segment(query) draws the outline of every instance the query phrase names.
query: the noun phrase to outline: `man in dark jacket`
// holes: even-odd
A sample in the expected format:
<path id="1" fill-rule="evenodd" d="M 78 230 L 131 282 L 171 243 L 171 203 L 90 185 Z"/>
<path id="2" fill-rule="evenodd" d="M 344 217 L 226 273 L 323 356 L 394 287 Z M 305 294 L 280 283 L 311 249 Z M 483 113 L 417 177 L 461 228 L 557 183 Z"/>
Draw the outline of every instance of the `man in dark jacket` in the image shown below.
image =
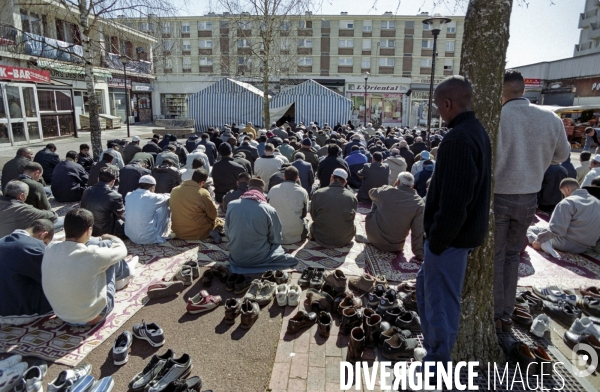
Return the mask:
<path id="1" fill-rule="evenodd" d="M 404 159 L 406 161 L 407 167 L 406 171 L 411 172 L 412 167 L 414 163 L 414 159 L 415 155 L 409 148 L 408 150 L 408 145 L 407 141 L 401 141 L 399 144 L 399 150 L 400 154 Z"/>
<path id="2" fill-rule="evenodd" d="M 1 182 L 2 190 L 4 190 L 9 181 L 13 180 L 19 177 L 23 172 L 25 166 L 31 162 L 33 157 L 33 153 L 31 149 L 27 147 L 22 147 L 17 150 L 16 155 L 13 159 L 9 160 L 4 166 L 2 170 L 2 175 Z"/>
<path id="3" fill-rule="evenodd" d="M 235 153 L 242 151 L 245 153 L 246 157 L 247 160 L 251 162 L 253 168 L 254 163 L 259 157 L 258 150 L 250 144 L 250 138 L 251 137 L 247 136 L 246 137 L 245 136 L 241 145 L 235 149 Z"/>
<path id="4" fill-rule="evenodd" d="M 46 147 L 38 152 L 34 157 L 33 161 L 41 164 L 43 169 L 43 178 L 46 184 L 51 184 L 55 167 L 61 162 L 59 156 L 56 152 L 57 149 L 54 143 L 48 143 Z M 77 156 L 74 157 L 77 159 Z"/>
<path id="5" fill-rule="evenodd" d="M 312 165 L 313 170 L 316 174 L 319 164 L 319 160 L 317 152 L 313 147 L 312 149 L 312 144 L 310 140 L 306 138 L 302 141 L 300 149 L 294 154 L 293 158 L 295 161 L 297 152 L 302 152 L 304 155 L 304 160 Z"/>
<path id="6" fill-rule="evenodd" d="M 91 147 L 87 144 L 81 144 L 80 147 L 80 151 L 78 155 L 77 163 L 79 164 L 89 173 L 94 163 L 93 157 L 89 154 L 90 148 Z"/>
<path id="7" fill-rule="evenodd" d="M 24 168 L 23 173 L 18 178 L 18 180 L 23 182 L 28 185 L 29 189 L 28 195 L 24 203 L 31 205 L 37 209 L 51 211 L 51 207 L 44 188 L 39 181 L 43 173 L 43 169 L 39 163 L 31 162 Z"/>
<path id="8" fill-rule="evenodd" d="M 326 157 L 319 163 L 317 171 L 317 177 L 320 182 L 319 188 L 324 188 L 329 186 L 330 179 L 332 174 L 336 168 L 340 168 L 344 170 L 350 175 L 350 170 L 347 163 L 340 157 L 341 148 L 335 144 L 330 144 L 328 147 L 328 156 Z"/>
<path id="9" fill-rule="evenodd" d="M 235 162 L 231 155 L 232 155 L 232 146 L 228 143 L 222 143 L 219 148 L 219 152 L 222 157 L 221 160 L 215 163 L 212 170 L 212 174 L 215 190 L 215 201 L 220 204 L 223 200 L 223 197 L 228 191 L 237 189 L 237 182 L 239 174 L 246 171 L 243 166 Z"/>
<path id="10" fill-rule="evenodd" d="M 191 135 L 190 135 L 186 142 L 185 147 L 188 153 L 192 153 L 197 147 L 199 143 L 199 139 L 198 135 L 194 134 L 193 134 Z"/>
<path id="11" fill-rule="evenodd" d="M 355 188 L 360 188 L 363 180 L 359 177 L 358 173 L 364 166 L 369 160 L 367 158 L 361 151 L 359 146 L 352 146 L 352 150 L 350 154 L 345 158 L 345 160 L 349 167 L 350 172 L 350 176 L 348 179 L 348 186 Z"/>
<path id="12" fill-rule="evenodd" d="M 171 145 L 175 147 L 175 155 L 176 153 L 179 159 L 179 166 L 177 167 L 183 167 L 186 165 L 187 161 L 188 152 L 186 148 L 180 143 L 177 140 L 177 136 L 173 135 L 171 135 L 169 139 L 169 145 Z"/>
<path id="13" fill-rule="evenodd" d="M 421 137 L 417 137 L 414 144 L 410 147 L 410 150 L 416 155 L 420 154 L 423 151 L 428 150 L 427 145 L 423 142 Z"/>
<path id="14" fill-rule="evenodd" d="M 93 165 L 90 171 L 88 181 L 86 185 L 91 186 L 95 185 L 98 181 L 99 175 L 101 169 L 109 166 L 113 167 L 118 170 L 117 166 L 113 165 L 112 164 L 114 158 L 113 154 L 109 152 L 105 152 L 103 155 L 101 160 Z M 117 184 L 119 179 L 117 178 Z"/>
<path id="15" fill-rule="evenodd" d="M 139 180 L 142 176 L 151 174 L 151 170 L 147 169 L 145 163 L 138 161 L 134 159 L 132 162 L 119 171 L 119 182 L 118 191 L 124 201 L 127 194 L 137 189 L 139 185 Z"/>
<path id="16" fill-rule="evenodd" d="M 162 152 L 162 148 L 158 146 L 159 139 L 155 138 L 154 138 L 146 144 L 144 146 L 142 149 L 142 152 L 148 153 L 152 154 L 154 158 L 161 152 Z"/>
<path id="17" fill-rule="evenodd" d="M 312 165 L 304 160 L 305 158 L 304 153 L 298 151 L 295 155 L 295 160 L 290 164 L 298 170 L 299 176 L 300 185 L 306 190 L 310 198 L 312 194 L 312 189 L 314 182 L 314 173 L 312 167 Z"/>
<path id="18" fill-rule="evenodd" d="M 156 179 L 156 184 L 155 193 L 161 193 L 159 194 L 169 193 L 170 195 L 172 189 L 177 186 L 181 185 L 182 181 L 181 175 L 179 171 L 175 166 L 175 164 L 172 160 L 167 158 L 163 160 L 162 164 L 152 169 L 152 176 Z"/>
<path id="19" fill-rule="evenodd" d="M 239 199 L 242 194 L 248 191 L 248 184 L 251 178 L 251 174 L 243 172 L 238 175 L 237 185 L 237 189 L 231 190 L 223 197 L 222 208 L 225 213 L 227 209 L 227 206 L 231 201 Z"/>
<path id="20" fill-rule="evenodd" d="M 246 160 L 247 155 L 245 151 L 240 151 L 238 152 L 237 152 L 233 155 L 234 161 L 244 167 L 245 171 L 246 171 L 252 175 L 254 174 L 253 167 L 252 163 L 247 159 Z"/>
<path id="21" fill-rule="evenodd" d="M 576 179 L 577 176 L 577 172 L 574 166 L 571 162 L 571 160 L 570 156 L 560 165 L 563 167 L 567 170 L 568 177 Z"/>
<path id="22" fill-rule="evenodd" d="M 162 149 L 164 150 L 165 147 L 169 144 L 169 140 L 171 136 L 170 134 L 166 134 L 162 137 L 164 138 L 158 142 L 158 146 Z"/>
<path id="23" fill-rule="evenodd" d="M 201 140 L 199 144 L 204 145 L 205 147 L 205 152 L 208 158 L 210 165 L 213 166 L 217 158 L 217 148 L 213 142 L 209 140 L 209 134 L 204 132 L 201 136 Z"/>
<path id="24" fill-rule="evenodd" d="M 471 109 L 472 86 L 464 77 L 456 75 L 443 80 L 435 90 L 434 101 L 442 118 L 451 130 L 447 133 L 439 147 L 435 174 L 431 180 L 424 213 L 424 228 L 426 235 L 424 261 L 417 275 L 417 290 L 416 294 L 426 353 L 423 364 L 436 362 L 446 363 L 451 361 L 450 355 L 457 337 L 461 310 L 461 299 L 468 254 L 476 247 L 482 245 L 488 231 L 491 189 L 491 143 L 485 130 Z M 432 369 L 435 375 L 435 363 Z"/>
<path id="25" fill-rule="evenodd" d="M 352 136 L 352 140 L 345 145 L 344 150 L 344 157 L 348 156 L 351 152 L 354 145 L 360 146 L 363 145 L 361 141 L 361 136 L 357 133 Z"/>
<path id="26" fill-rule="evenodd" d="M 4 190 L 4 196 L 0 196 L 0 237 L 8 235 L 15 230 L 20 229 L 25 230 L 35 219 L 46 219 L 50 220 L 54 223 L 55 231 L 62 227 L 62 218 L 59 222 L 57 215 L 53 211 L 41 210 L 37 209 L 30 205 L 25 203 L 29 190 L 28 185 L 18 180 L 14 180 L 8 183 Z"/>
<path id="27" fill-rule="evenodd" d="M 421 171 L 415 173 L 414 180 L 414 187 L 418 195 L 423 198 L 427 195 L 427 182 L 433 174 L 434 169 L 435 165 L 431 160 L 425 160 L 423 163 L 423 167 Z"/>
<path id="28" fill-rule="evenodd" d="M 133 136 L 132 140 L 123 150 L 122 155 L 125 166 L 126 165 L 131 162 L 133 158 L 138 152 L 142 152 L 142 148 L 140 146 L 140 141 L 141 139 L 137 136 Z"/>
<path id="29" fill-rule="evenodd" d="M 155 158 L 151 153 L 143 152 L 140 152 L 136 153 L 131 161 L 132 162 L 134 161 L 143 162 L 145 167 L 150 169 L 154 167 Z"/>
<path id="30" fill-rule="evenodd" d="M 554 210 L 556 206 L 563 198 L 560 188 L 560 184 L 562 180 L 568 177 L 568 171 L 560 164 L 551 164 L 545 172 L 544 175 L 541 189 L 538 193 L 538 208 L 545 212 L 551 214 Z"/>
<path id="31" fill-rule="evenodd" d="M 69 151 L 66 155 L 66 159 L 58 164 L 55 168 L 53 174 L 51 186 L 52 193 L 56 201 L 61 202 L 73 202 L 80 201 L 87 184 L 89 177 L 88 173 L 84 170 L 82 166 L 76 163 L 77 155 L 76 151 Z"/>
<path id="32" fill-rule="evenodd" d="M 124 234 L 124 223 L 125 209 L 122 196 L 113 189 L 117 171 L 113 168 L 108 167 L 101 169 L 99 177 L 99 182 L 95 185 L 86 189 L 81 200 L 81 207 L 90 211 L 94 217 L 94 222 L 92 236 L 100 236 L 106 234 L 121 236 Z"/>
<path id="33" fill-rule="evenodd" d="M 175 153 L 176 149 L 176 146 L 169 144 L 164 149 L 157 157 L 155 161 L 155 166 L 157 167 L 161 165 L 164 159 L 169 159 L 174 162 L 175 165 L 178 169 L 180 166 L 179 156 Z"/>
<path id="34" fill-rule="evenodd" d="M 361 178 L 362 182 L 357 195 L 358 201 L 364 203 L 371 203 L 371 200 L 369 196 L 369 191 L 374 188 L 378 188 L 388 184 L 390 170 L 388 164 L 382 164 L 383 156 L 380 152 L 375 152 L 372 157 L 372 163 L 366 163 L 361 170 L 359 170 L 357 174 Z"/>

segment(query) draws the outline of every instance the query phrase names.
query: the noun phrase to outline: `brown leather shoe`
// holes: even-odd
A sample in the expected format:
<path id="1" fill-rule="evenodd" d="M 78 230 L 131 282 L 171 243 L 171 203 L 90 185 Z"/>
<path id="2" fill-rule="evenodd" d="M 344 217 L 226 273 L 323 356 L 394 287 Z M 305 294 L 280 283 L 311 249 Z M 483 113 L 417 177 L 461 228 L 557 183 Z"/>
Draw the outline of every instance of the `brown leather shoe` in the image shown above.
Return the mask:
<path id="1" fill-rule="evenodd" d="M 588 287 L 580 287 L 580 292 L 582 296 L 591 296 L 600 299 L 600 288 L 599 288 L 595 286 L 590 286 Z"/>
<path id="2" fill-rule="evenodd" d="M 371 290 L 375 284 L 375 280 L 372 276 L 365 273 L 363 275 L 356 277 L 350 277 L 348 280 L 348 284 L 349 288 L 353 289 L 361 293 L 365 293 Z"/>
<path id="3" fill-rule="evenodd" d="M 356 362 L 360 360 L 365 347 L 365 333 L 362 328 L 356 327 L 351 330 L 350 337 L 350 341 L 348 345 L 347 357 L 346 360 L 352 362 Z"/>
<path id="4" fill-rule="evenodd" d="M 257 302 L 247 299 L 245 299 L 241 306 L 241 323 L 240 327 L 245 329 L 249 329 L 254 323 L 259 316 L 260 308 Z"/>
<path id="5" fill-rule="evenodd" d="M 347 293 L 346 297 L 344 297 L 341 301 L 338 306 L 338 314 L 343 315 L 343 313 L 345 309 L 356 308 L 361 308 L 362 305 L 362 301 L 357 297 L 350 293 Z"/>
<path id="6" fill-rule="evenodd" d="M 318 322 L 318 331 L 319 335 L 327 339 L 330 335 L 331 326 L 333 322 L 331 314 L 328 312 L 322 311 L 319 313 Z"/>
<path id="7" fill-rule="evenodd" d="M 533 322 L 533 318 L 532 317 L 529 313 L 517 308 L 515 308 L 511 316 L 511 319 L 518 324 L 525 327 L 529 327 L 531 326 Z"/>
<path id="8" fill-rule="evenodd" d="M 303 310 L 299 310 L 296 315 L 291 318 L 288 323 L 287 329 L 287 333 L 293 334 L 305 328 L 310 327 L 317 322 L 317 317 L 316 313 L 312 312 L 308 313 Z"/>
<path id="9" fill-rule="evenodd" d="M 380 329 L 380 325 L 382 321 L 382 317 L 377 314 L 373 314 L 375 315 L 370 316 L 366 323 L 366 328 L 364 329 L 365 335 L 365 344 L 369 347 L 375 347 L 379 341 L 381 333 Z"/>
<path id="10" fill-rule="evenodd" d="M 336 293 L 342 293 L 346 291 L 347 283 L 347 279 L 343 271 L 337 269 L 330 272 L 325 278 L 325 282 L 330 284 L 333 288 Z"/>
<path id="11" fill-rule="evenodd" d="M 344 335 L 350 334 L 351 330 L 356 327 L 360 327 L 362 323 L 362 313 L 360 309 L 348 308 L 343 311 L 342 321 L 340 327 L 340 333 Z"/>

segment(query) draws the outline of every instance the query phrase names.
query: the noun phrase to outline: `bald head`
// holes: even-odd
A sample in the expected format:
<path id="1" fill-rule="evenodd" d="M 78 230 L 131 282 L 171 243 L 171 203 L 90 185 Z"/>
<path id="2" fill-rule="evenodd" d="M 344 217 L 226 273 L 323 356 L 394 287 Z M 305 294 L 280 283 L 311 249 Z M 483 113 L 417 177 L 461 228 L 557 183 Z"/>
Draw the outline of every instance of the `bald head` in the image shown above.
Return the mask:
<path id="1" fill-rule="evenodd" d="M 473 91 L 470 82 L 462 76 L 458 75 L 454 75 L 446 79 L 437 86 L 434 93 L 434 101 L 440 114 L 446 123 L 448 123 L 459 114 L 471 110 L 471 102 Z"/>

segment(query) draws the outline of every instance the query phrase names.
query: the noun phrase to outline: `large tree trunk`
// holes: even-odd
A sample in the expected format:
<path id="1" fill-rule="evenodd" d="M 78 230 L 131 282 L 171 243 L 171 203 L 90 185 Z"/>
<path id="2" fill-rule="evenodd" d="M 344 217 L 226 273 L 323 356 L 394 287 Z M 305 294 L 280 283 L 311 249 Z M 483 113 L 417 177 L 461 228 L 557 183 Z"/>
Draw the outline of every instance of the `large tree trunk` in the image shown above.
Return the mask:
<path id="1" fill-rule="evenodd" d="M 265 56 L 264 64 L 264 68 L 262 72 L 262 77 L 263 95 L 264 101 L 263 105 L 264 119 L 264 125 L 263 125 L 265 129 L 269 130 L 270 124 L 269 99 L 269 63 L 268 56 Z M 267 51 L 267 48 L 264 50 Z"/>
<path id="2" fill-rule="evenodd" d="M 460 74 L 466 77 L 472 84 L 474 92 L 473 97 L 473 109 L 490 136 L 493 152 L 499 127 L 501 108 L 501 98 L 506 54 L 509 37 L 509 26 L 513 0 L 471 0 L 465 18 L 465 28 L 462 49 Z M 463 292 L 462 314 L 458 338 L 453 351 L 453 361 L 477 360 L 484 368 L 488 362 L 503 362 L 503 355 L 497 343 L 493 318 L 494 226 L 494 216 L 490 205 L 490 225 L 485 243 L 473 252 L 469 259 Z"/>

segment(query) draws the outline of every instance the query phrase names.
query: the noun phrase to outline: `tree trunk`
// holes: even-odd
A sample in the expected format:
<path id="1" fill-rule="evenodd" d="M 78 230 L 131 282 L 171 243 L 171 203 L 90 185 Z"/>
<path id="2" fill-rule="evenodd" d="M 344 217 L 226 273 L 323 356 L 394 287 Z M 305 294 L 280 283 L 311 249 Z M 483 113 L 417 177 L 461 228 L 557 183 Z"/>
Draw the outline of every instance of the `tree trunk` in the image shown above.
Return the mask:
<path id="1" fill-rule="evenodd" d="M 264 119 L 264 128 L 269 130 L 270 125 L 269 100 L 269 60 L 267 55 L 265 55 L 263 66 L 262 76 L 263 94 L 264 101 L 263 105 Z M 268 54 L 269 48 L 265 44 L 265 53 Z"/>
<path id="2" fill-rule="evenodd" d="M 501 99 L 506 53 L 508 45 L 510 18 L 513 0 L 470 0 L 465 20 L 465 28 L 462 48 L 460 74 L 464 76 L 473 84 L 473 109 L 490 136 L 493 152 L 499 127 L 501 108 Z M 481 367 L 486 367 L 488 362 L 503 362 L 503 353 L 498 345 L 493 318 L 494 231 L 494 219 L 492 206 L 490 206 L 490 225 L 485 243 L 474 251 L 469 258 L 463 293 L 461 323 L 457 340 L 453 353 L 453 361 L 479 361 Z"/>

